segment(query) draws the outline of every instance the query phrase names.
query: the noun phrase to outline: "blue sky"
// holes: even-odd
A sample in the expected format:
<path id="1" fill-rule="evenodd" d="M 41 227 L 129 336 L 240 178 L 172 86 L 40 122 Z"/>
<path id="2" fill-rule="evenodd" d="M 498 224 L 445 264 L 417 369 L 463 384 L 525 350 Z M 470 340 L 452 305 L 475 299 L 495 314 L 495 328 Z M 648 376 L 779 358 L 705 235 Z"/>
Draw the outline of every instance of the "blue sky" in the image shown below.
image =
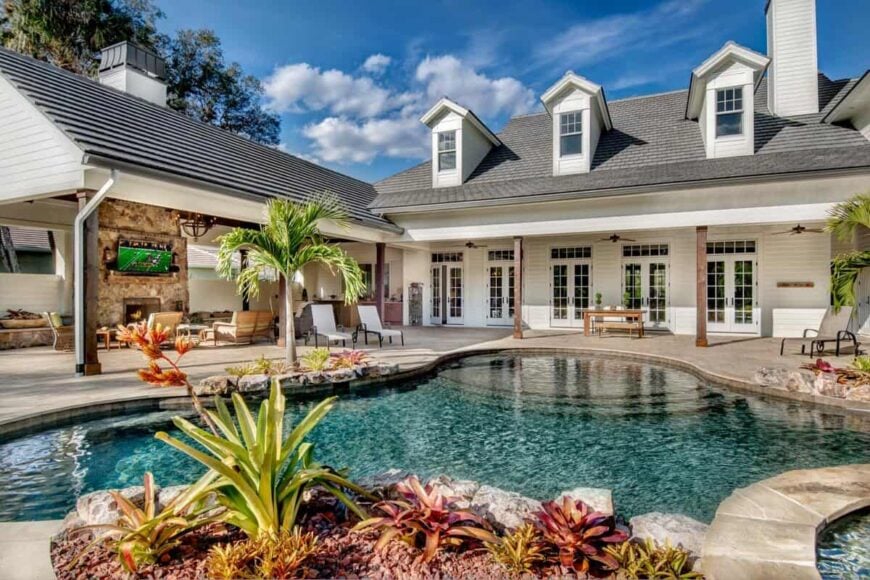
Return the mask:
<path id="1" fill-rule="evenodd" d="M 447 95 L 475 111 L 493 130 L 499 131 L 511 115 L 540 110 L 539 96 L 568 69 L 604 86 L 609 99 L 686 88 L 691 70 L 729 39 L 766 53 L 764 0 L 562 1 L 446 0 L 421 2 L 372 0 L 258 1 L 162 0 L 158 2 L 166 14 L 162 29 L 211 28 L 221 36 L 227 60 L 236 61 L 266 84 L 269 106 L 282 115 L 282 147 L 291 152 L 371 182 L 418 163 L 426 154 L 427 133 L 417 119 L 441 96 Z M 870 1 L 818 0 L 819 68 L 834 79 L 860 75 L 870 64 L 870 38 L 865 32 L 870 19 Z"/>

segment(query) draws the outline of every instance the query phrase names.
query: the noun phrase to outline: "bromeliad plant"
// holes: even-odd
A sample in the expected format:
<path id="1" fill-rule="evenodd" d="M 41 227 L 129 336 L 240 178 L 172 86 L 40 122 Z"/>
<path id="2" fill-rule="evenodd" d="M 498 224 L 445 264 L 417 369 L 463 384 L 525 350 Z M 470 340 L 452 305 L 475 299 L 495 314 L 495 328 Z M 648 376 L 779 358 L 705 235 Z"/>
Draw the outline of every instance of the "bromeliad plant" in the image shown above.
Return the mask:
<path id="1" fill-rule="evenodd" d="M 301 359 L 301 367 L 305 370 L 311 372 L 322 372 L 328 368 L 331 359 L 329 350 L 325 348 L 317 348 L 313 349 Z"/>
<path id="2" fill-rule="evenodd" d="M 118 341 L 134 344 L 139 347 L 148 364 L 148 368 L 138 370 L 138 375 L 141 380 L 149 384 L 163 386 L 181 386 L 185 387 L 195 409 L 203 421 L 213 433 L 217 435 L 216 427 L 210 416 L 205 411 L 186 373 L 182 371 L 179 365 L 181 360 L 194 346 L 188 338 L 180 336 L 176 337 L 174 345 L 176 355 L 174 360 L 163 351 L 162 345 L 167 342 L 169 335 L 169 329 L 158 324 L 150 328 L 145 322 L 128 326 L 118 325 Z"/>
<path id="3" fill-rule="evenodd" d="M 178 416 L 172 420 L 181 431 L 203 447 L 204 452 L 163 432 L 156 433 L 156 438 L 169 444 L 214 471 L 219 477 L 209 489 L 216 492 L 219 503 L 229 510 L 223 520 L 242 529 L 248 536 L 256 538 L 264 534 L 274 535 L 283 530 L 290 530 L 294 527 L 306 490 L 317 486 L 332 494 L 362 519 L 367 516 L 348 495 L 347 490 L 366 497 L 371 497 L 366 491 L 349 481 L 343 474 L 315 461 L 313 444 L 304 440 L 310 432 L 335 405 L 336 397 L 326 399 L 313 408 L 286 436 L 284 422 L 285 398 L 277 381 L 273 381 L 269 398 L 262 402 L 256 419 L 239 393 L 232 394 L 235 422 L 221 397 L 215 397 L 215 411 L 207 411 L 210 418 L 218 427 L 223 436 L 215 436 Z"/>
<path id="4" fill-rule="evenodd" d="M 416 476 L 411 476 L 396 485 L 396 490 L 404 499 L 383 501 L 374 505 L 373 509 L 385 515 L 365 519 L 353 528 L 358 531 L 370 528 L 380 530 L 381 534 L 375 546 L 375 550 L 383 550 L 391 540 L 396 539 L 423 550 L 417 561 L 427 562 L 433 559 L 442 546 L 459 547 L 468 540 L 493 543 L 498 541 L 483 519 L 472 512 L 454 509 L 455 498 L 446 497 L 435 491 L 431 483 L 423 486 Z"/>
<path id="5" fill-rule="evenodd" d="M 630 580 L 648 579 L 657 580 L 691 580 L 703 578 L 702 574 L 692 570 L 692 564 L 689 552 L 682 548 L 672 546 L 668 541 L 662 546 L 658 546 L 650 537 L 644 542 L 640 543 L 630 542 L 605 547 L 605 551 L 616 559 L 621 569 L 620 573 Z"/>
<path id="6" fill-rule="evenodd" d="M 117 491 L 110 492 L 123 516 L 116 524 L 89 525 L 76 529 L 73 534 L 96 529 L 106 529 L 105 533 L 100 535 L 79 554 L 70 565 L 70 570 L 83 555 L 99 544 L 107 543 L 110 549 L 117 553 L 121 565 L 129 572 L 134 573 L 143 565 L 153 564 L 165 554 L 180 544 L 182 536 L 200 527 L 216 521 L 215 506 L 205 506 L 204 492 L 213 482 L 215 475 L 209 473 L 167 505 L 159 514 L 156 510 L 156 488 L 153 475 L 147 471 L 144 477 L 144 503 L 141 509 Z"/>
<path id="7" fill-rule="evenodd" d="M 331 355 L 332 365 L 332 369 L 354 369 L 360 367 L 364 367 L 368 365 L 369 358 L 366 352 L 358 350 L 345 350 L 341 352 Z"/>
<path id="8" fill-rule="evenodd" d="M 495 561 L 511 574 L 518 575 L 531 574 L 535 566 L 542 563 L 545 559 L 538 531 L 532 523 L 526 523 L 501 538 L 495 543 L 487 543 L 486 547 Z"/>
<path id="9" fill-rule="evenodd" d="M 310 555 L 317 550 L 317 538 L 312 532 L 302 534 L 298 527 L 290 531 L 281 531 L 275 536 L 265 535 L 224 546 L 215 546 L 210 550 L 206 563 L 207 577 L 219 580 L 235 580 L 239 578 L 261 578 L 278 579 L 293 578 L 298 569 Z"/>
<path id="10" fill-rule="evenodd" d="M 541 511 L 536 514 L 537 518 L 536 525 L 541 535 L 542 544 L 550 554 L 556 556 L 561 566 L 576 572 L 598 576 L 606 576 L 618 569 L 619 565 L 616 559 L 603 550 L 607 545 L 625 542 L 630 537 L 627 530 L 615 524 L 613 517 L 594 511 L 584 502 L 566 496 L 560 501 L 550 501 L 543 503 Z"/>

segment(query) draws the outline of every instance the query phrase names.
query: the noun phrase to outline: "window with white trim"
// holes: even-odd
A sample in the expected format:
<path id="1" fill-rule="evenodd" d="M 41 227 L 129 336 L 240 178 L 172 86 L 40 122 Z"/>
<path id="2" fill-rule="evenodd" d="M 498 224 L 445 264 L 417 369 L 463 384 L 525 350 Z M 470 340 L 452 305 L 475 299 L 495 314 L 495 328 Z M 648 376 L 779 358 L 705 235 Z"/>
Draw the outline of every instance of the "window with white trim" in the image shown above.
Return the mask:
<path id="1" fill-rule="evenodd" d="M 438 167 L 439 171 L 452 170 L 456 168 L 456 131 L 447 131 L 438 133 Z"/>
<path id="2" fill-rule="evenodd" d="M 582 111 L 576 111 L 574 112 L 562 113 L 560 116 L 560 157 L 579 155 L 582 153 Z"/>
<path id="3" fill-rule="evenodd" d="M 742 87 L 722 89 L 716 91 L 716 137 L 739 135 L 743 134 L 743 120 L 744 116 L 743 103 L 743 91 Z"/>

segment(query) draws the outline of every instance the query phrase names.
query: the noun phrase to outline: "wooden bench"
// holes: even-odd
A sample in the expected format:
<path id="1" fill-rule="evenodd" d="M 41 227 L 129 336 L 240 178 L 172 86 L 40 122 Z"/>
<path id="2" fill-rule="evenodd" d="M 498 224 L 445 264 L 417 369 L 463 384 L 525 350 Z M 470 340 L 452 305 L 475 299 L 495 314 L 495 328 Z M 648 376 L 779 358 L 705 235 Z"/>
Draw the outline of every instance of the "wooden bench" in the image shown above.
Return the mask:
<path id="1" fill-rule="evenodd" d="M 642 330 L 641 326 L 642 322 L 636 321 L 613 321 L 602 320 L 596 321 L 595 326 L 599 337 L 601 337 L 603 332 L 613 330 L 623 330 L 628 331 L 629 337 L 632 337 L 634 332 L 637 331 L 639 339 Z"/>

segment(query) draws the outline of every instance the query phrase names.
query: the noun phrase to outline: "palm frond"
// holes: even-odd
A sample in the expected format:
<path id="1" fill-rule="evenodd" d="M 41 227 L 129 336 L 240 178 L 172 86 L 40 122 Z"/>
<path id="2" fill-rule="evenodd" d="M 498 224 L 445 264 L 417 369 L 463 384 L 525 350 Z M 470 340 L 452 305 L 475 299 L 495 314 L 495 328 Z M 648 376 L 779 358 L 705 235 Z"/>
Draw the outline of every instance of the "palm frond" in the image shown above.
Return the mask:
<path id="1" fill-rule="evenodd" d="M 856 284 L 861 270 L 870 266 L 870 251 L 858 251 L 838 256 L 832 260 L 831 291 L 834 309 L 838 311 L 844 306 L 854 306 L 856 302 Z"/>
<path id="2" fill-rule="evenodd" d="M 840 203 L 833 207 L 829 212 L 826 229 L 845 242 L 851 241 L 852 237 L 859 227 L 870 228 L 870 194 L 859 194 L 848 200 Z"/>

